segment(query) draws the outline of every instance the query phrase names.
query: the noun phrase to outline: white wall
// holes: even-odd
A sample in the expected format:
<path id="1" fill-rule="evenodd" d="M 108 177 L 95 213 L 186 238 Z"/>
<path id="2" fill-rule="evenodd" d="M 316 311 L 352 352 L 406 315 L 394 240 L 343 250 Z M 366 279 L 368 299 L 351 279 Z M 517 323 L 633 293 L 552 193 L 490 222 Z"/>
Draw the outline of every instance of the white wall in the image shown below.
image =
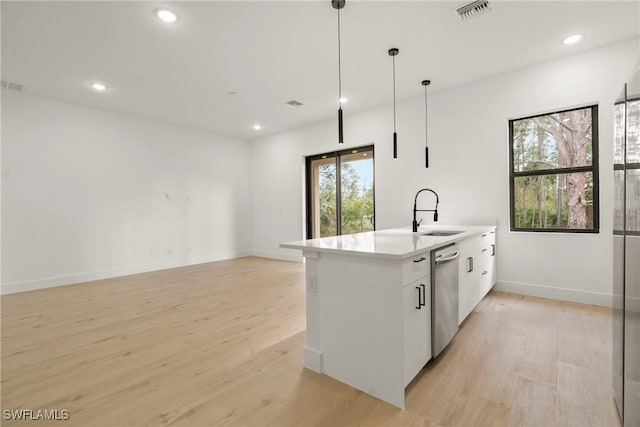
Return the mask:
<path id="1" fill-rule="evenodd" d="M 2 90 L 2 292 L 7 293 L 245 255 L 250 253 L 251 198 L 250 193 L 250 144 L 244 141 L 61 102 Z"/>
<path id="2" fill-rule="evenodd" d="M 278 249 L 279 242 L 303 239 L 303 156 L 338 149 L 335 120 L 248 143 L 231 138 L 2 90 L 2 293 L 6 293 L 245 255 L 252 252 L 257 255 L 300 260 L 299 252 Z M 633 40 L 484 79 L 456 88 L 439 91 L 436 80 L 430 88 L 429 109 L 431 168 L 423 168 L 424 129 L 422 87 L 416 81 L 416 97 L 398 104 L 399 160 L 391 159 L 392 118 L 390 105 L 353 115 L 345 108 L 345 148 L 371 144 L 376 145 L 376 212 L 378 229 L 410 225 L 413 196 L 418 189 L 428 185 L 441 195 L 440 218 L 498 218 L 498 288 L 525 293 L 609 305 L 611 292 L 612 160 L 612 104 L 626 78 L 638 61 L 638 40 Z M 600 235 L 510 233 L 508 226 L 508 119 L 551 110 L 597 102 L 600 108 L 601 231 Z"/>
<path id="3" fill-rule="evenodd" d="M 429 110 L 430 169 L 424 169 L 424 102 L 420 83 L 416 82 L 416 97 L 398 104 L 399 160 L 392 160 L 392 114 L 390 105 L 357 114 L 349 114 L 348 103 L 345 109 L 345 148 L 375 143 L 377 229 L 410 225 L 413 196 L 418 189 L 427 186 L 439 192 L 441 217 L 470 218 L 498 218 L 498 287 L 505 290 L 604 305 L 611 304 L 612 250 L 612 104 L 638 60 L 639 44 L 635 39 L 621 43 L 502 74 L 454 88 L 440 91 L 436 80 L 430 87 Z M 508 119 L 591 103 L 599 104 L 600 182 L 600 234 L 513 233 L 509 231 Z M 252 142 L 252 165 L 254 224 L 252 245 L 255 254 L 299 260 L 298 252 L 278 248 L 279 242 L 303 239 L 303 156 L 339 149 L 335 119 L 321 124 L 258 140 Z M 422 203 L 430 203 L 427 196 Z"/>

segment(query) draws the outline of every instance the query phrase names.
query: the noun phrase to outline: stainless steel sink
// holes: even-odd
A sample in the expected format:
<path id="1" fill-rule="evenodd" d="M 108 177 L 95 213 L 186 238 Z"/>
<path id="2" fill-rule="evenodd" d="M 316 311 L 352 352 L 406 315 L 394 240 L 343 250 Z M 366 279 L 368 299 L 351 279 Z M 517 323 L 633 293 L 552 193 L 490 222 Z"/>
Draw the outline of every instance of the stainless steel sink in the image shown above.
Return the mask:
<path id="1" fill-rule="evenodd" d="M 438 231 L 433 231 L 424 233 L 420 233 L 420 235 L 427 236 L 450 236 L 462 233 L 464 231 L 447 231 L 442 230 Z"/>

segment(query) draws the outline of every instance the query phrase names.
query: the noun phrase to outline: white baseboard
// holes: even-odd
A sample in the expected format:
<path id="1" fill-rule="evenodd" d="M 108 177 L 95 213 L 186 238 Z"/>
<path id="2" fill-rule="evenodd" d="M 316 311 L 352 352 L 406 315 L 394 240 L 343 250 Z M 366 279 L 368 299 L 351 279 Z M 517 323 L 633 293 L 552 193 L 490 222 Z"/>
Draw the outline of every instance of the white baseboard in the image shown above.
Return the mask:
<path id="1" fill-rule="evenodd" d="M 300 250 L 295 252 L 300 252 L 298 255 L 291 253 L 282 252 L 278 251 L 271 251 L 255 250 L 252 252 L 253 256 L 282 260 L 286 261 L 299 262 L 303 262 L 303 257 Z"/>
<path id="2" fill-rule="evenodd" d="M 19 282 L 9 283 L 3 283 L 0 287 L 0 294 L 4 295 L 35 290 L 80 283 L 147 272 L 192 265 L 243 257 L 252 255 L 252 251 L 238 251 L 236 252 L 220 253 L 207 256 L 184 258 L 167 262 L 161 262 L 101 271 L 84 273 Z"/>
<path id="3" fill-rule="evenodd" d="M 304 367 L 312 370 L 318 373 L 323 373 L 322 366 L 322 353 L 318 351 L 311 348 L 305 346 L 304 351 Z"/>
<path id="4" fill-rule="evenodd" d="M 611 294 L 601 293 L 565 288 L 554 287 L 534 284 L 522 283 L 506 281 L 498 281 L 494 287 L 495 290 L 525 295 L 588 304 L 609 307 L 613 307 L 613 297 Z"/>

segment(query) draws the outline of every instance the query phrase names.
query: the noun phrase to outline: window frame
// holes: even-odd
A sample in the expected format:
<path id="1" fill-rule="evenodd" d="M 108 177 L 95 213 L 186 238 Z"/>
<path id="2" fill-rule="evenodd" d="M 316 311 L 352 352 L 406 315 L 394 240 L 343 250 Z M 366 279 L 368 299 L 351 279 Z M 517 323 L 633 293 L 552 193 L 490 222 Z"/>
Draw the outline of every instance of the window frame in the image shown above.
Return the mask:
<path id="1" fill-rule="evenodd" d="M 326 158 L 336 158 L 336 236 L 342 236 L 342 226 L 341 219 L 342 215 L 341 208 L 341 185 L 342 181 L 341 174 L 341 157 L 345 155 L 352 154 L 354 150 L 361 151 L 368 151 L 372 152 L 374 181 L 373 186 L 373 230 L 376 231 L 375 174 L 375 146 L 371 143 L 370 145 L 354 147 L 320 154 L 305 156 L 305 217 L 305 239 L 307 240 L 321 237 L 312 237 L 313 233 L 313 224 L 311 212 L 313 208 L 312 205 L 312 196 L 313 191 L 312 184 L 313 180 L 311 175 L 312 173 L 311 163 L 315 160 Z"/>
<path id="2" fill-rule="evenodd" d="M 614 109 L 616 105 L 623 104 L 625 109 L 625 140 L 623 150 L 623 163 L 615 163 L 615 154 L 614 157 L 614 162 L 613 166 L 614 176 L 614 184 L 615 182 L 615 171 L 623 171 L 624 192 L 626 195 L 627 170 L 636 170 L 640 169 L 640 162 L 627 162 L 627 136 L 626 129 L 628 125 L 628 113 L 629 103 L 636 102 L 640 102 L 640 96 L 628 97 L 626 96 L 622 99 L 618 99 L 614 104 Z M 613 235 L 618 235 L 622 236 L 626 235 L 635 236 L 640 236 L 640 231 L 634 230 L 629 230 L 625 221 L 623 225 L 623 229 L 616 229 L 615 216 L 614 217 Z M 622 209 L 626 211 L 626 202 Z M 625 83 L 625 95 L 627 85 Z"/>
<path id="3" fill-rule="evenodd" d="M 564 109 L 512 119 L 508 120 L 509 134 L 509 205 L 510 231 L 519 232 L 526 232 L 596 234 L 600 233 L 599 212 L 600 205 L 599 200 L 599 150 L 598 137 L 599 133 L 598 118 L 598 104 L 592 104 L 583 106 Z M 557 114 L 584 109 L 591 109 L 592 132 L 592 162 L 591 166 L 586 166 L 548 169 L 531 171 L 519 172 L 514 172 L 514 135 L 513 128 L 514 122 Z M 519 177 L 540 176 L 550 176 L 577 172 L 587 173 L 591 172 L 593 176 L 593 227 L 588 229 L 554 228 L 537 228 L 515 227 L 515 179 Z"/>

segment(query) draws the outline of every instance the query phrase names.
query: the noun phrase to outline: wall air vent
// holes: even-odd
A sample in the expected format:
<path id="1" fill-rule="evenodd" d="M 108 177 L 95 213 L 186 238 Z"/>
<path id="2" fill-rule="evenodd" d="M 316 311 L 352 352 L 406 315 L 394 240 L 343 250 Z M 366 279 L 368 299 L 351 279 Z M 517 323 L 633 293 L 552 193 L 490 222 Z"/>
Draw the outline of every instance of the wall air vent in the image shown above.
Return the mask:
<path id="1" fill-rule="evenodd" d="M 302 106 L 304 104 L 300 102 L 295 100 L 291 100 L 285 103 L 285 104 L 290 107 L 293 108 L 298 108 Z"/>
<path id="2" fill-rule="evenodd" d="M 491 7 L 488 0 L 477 0 L 460 7 L 455 10 L 463 20 L 468 20 L 474 18 L 491 11 Z"/>
<path id="3" fill-rule="evenodd" d="M 3 89 L 4 88 L 20 92 L 22 92 L 24 88 L 24 85 L 4 80 L 1 80 L 0 85 Z"/>

